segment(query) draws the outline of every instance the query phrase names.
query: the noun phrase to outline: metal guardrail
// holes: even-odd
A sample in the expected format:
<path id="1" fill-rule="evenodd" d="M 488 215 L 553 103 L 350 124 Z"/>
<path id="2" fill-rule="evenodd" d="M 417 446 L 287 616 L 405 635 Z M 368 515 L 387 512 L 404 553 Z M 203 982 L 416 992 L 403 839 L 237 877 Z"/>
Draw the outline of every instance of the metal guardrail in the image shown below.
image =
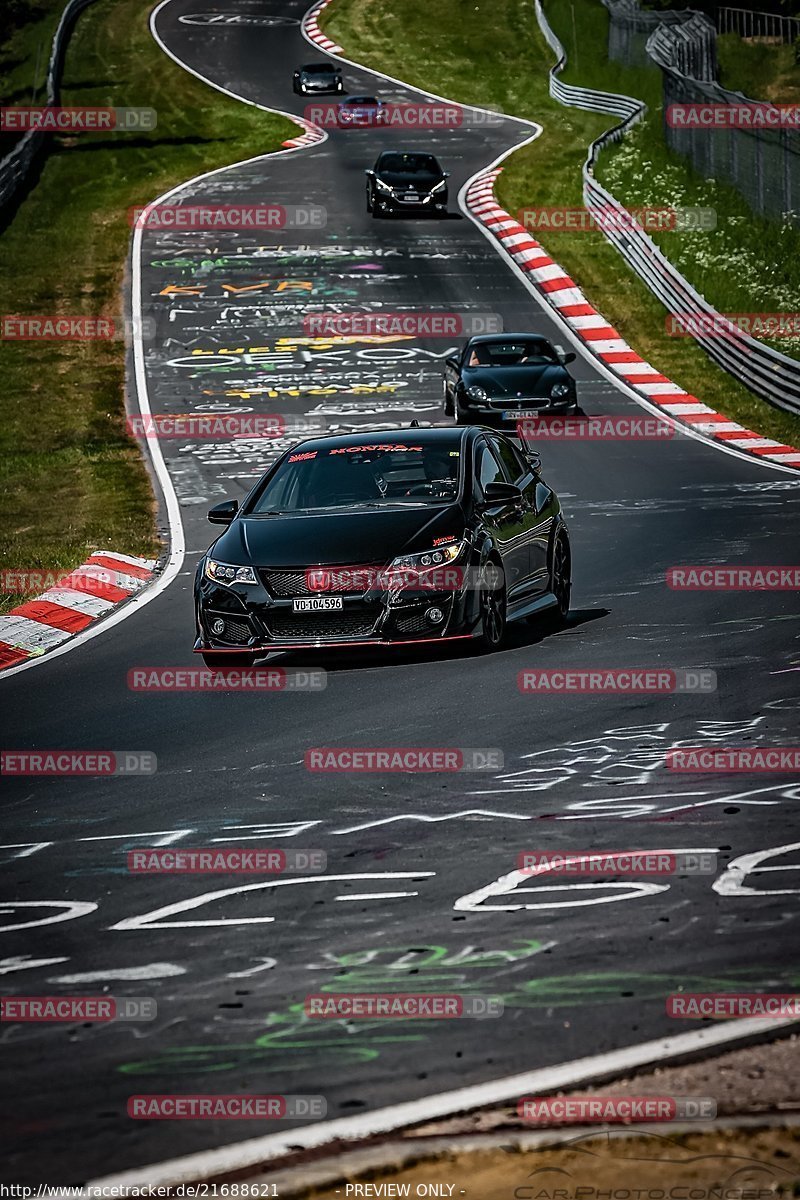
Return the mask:
<path id="1" fill-rule="evenodd" d="M 29 130 L 0 162 L 0 210 L 9 204 L 24 181 L 49 134 L 36 130 Z M 94 0 L 69 0 L 63 11 L 53 39 L 46 80 L 46 106 L 51 107 L 58 104 L 60 96 L 60 83 L 65 51 L 72 25 L 80 12 Z"/>
<path id="2" fill-rule="evenodd" d="M 695 325 L 687 331 L 712 359 L 751 390 L 778 408 L 800 414 L 800 362 L 772 349 L 734 328 L 721 335 L 717 331 L 725 328 L 725 318 L 694 289 L 637 223 L 632 221 L 623 205 L 595 178 L 594 169 L 601 150 L 619 140 L 647 111 L 644 103 L 635 98 L 563 84 L 558 78 L 567 61 L 565 50 L 547 21 L 540 0 L 534 0 L 540 29 L 558 61 L 549 71 L 549 94 L 564 105 L 623 117 L 622 122 L 593 141 L 582 169 L 584 203 L 587 208 L 609 210 L 619 214 L 620 220 L 604 221 L 601 226 L 604 235 L 670 313 L 685 316 Z"/>
<path id="3" fill-rule="evenodd" d="M 790 43 L 800 36 L 800 18 L 732 7 L 719 7 L 716 14 L 717 30 L 721 34 L 734 33 L 743 38 L 764 38 L 785 43 Z"/>

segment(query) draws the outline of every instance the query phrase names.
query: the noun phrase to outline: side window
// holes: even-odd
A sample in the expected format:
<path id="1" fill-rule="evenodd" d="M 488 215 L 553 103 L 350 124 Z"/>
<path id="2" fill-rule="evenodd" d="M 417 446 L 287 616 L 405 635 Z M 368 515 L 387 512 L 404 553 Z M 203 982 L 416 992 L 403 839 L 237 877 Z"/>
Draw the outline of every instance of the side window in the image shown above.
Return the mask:
<path id="1" fill-rule="evenodd" d="M 528 468 L 524 461 L 511 443 L 501 439 L 491 438 L 490 443 L 502 462 L 509 482 L 518 484 L 527 472 Z"/>
<path id="2" fill-rule="evenodd" d="M 478 447 L 477 457 L 476 477 L 481 493 L 489 483 L 498 482 L 508 482 L 501 464 L 495 457 L 485 442 L 481 442 Z"/>

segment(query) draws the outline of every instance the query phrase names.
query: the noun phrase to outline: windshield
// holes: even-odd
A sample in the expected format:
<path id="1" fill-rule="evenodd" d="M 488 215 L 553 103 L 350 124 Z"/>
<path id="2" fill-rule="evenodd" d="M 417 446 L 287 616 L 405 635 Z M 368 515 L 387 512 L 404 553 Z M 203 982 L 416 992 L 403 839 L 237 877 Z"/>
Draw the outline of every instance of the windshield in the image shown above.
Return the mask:
<path id="1" fill-rule="evenodd" d="M 378 170 L 408 174 L 439 174 L 440 170 L 436 160 L 432 155 L 420 154 L 386 153 L 379 159 Z"/>
<path id="2" fill-rule="evenodd" d="M 499 340 L 495 342 L 479 343 L 471 347 L 467 360 L 467 366 L 509 366 L 555 364 L 559 362 L 557 355 L 550 343 L 543 339 L 515 339 L 513 340 Z"/>
<path id="3" fill-rule="evenodd" d="M 336 74 L 338 69 L 332 66 L 325 64 L 318 65 L 309 65 L 301 68 L 302 72 L 306 74 L 331 75 Z"/>
<path id="4" fill-rule="evenodd" d="M 365 97 L 349 97 L 342 103 L 353 105 L 367 105 L 376 106 L 378 102 L 375 97 L 363 96 Z"/>
<path id="5" fill-rule="evenodd" d="M 457 497 L 460 479 L 460 451 L 447 443 L 399 444 L 387 442 L 368 445 L 354 445 L 299 451 L 288 456 L 269 481 L 250 510 L 251 514 L 276 515 L 314 510 L 360 507 L 370 508 L 403 505 L 432 505 L 450 502 Z"/>

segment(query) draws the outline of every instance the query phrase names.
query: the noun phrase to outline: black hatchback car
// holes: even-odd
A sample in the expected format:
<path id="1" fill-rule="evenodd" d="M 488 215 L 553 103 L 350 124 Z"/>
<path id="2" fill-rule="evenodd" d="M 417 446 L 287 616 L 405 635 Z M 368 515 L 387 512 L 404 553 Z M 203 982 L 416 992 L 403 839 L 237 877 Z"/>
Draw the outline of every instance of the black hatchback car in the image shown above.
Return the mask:
<path id="1" fill-rule="evenodd" d="M 460 352 L 445 359 L 444 412 L 462 424 L 485 422 L 490 417 L 506 422 L 537 416 L 543 412 L 575 412 L 577 408 L 576 382 L 565 367 L 577 357 L 574 353 L 561 354 L 546 338 L 526 333 L 481 335 L 471 338 Z"/>
<path id="2" fill-rule="evenodd" d="M 571 545 L 558 498 L 541 476 L 537 454 L 521 451 L 502 433 L 476 427 L 410 428 L 309 438 L 290 449 L 264 474 L 241 504 L 229 499 L 209 511 L 209 520 L 228 527 L 200 561 L 195 582 L 197 638 L 194 648 L 209 664 L 244 666 L 270 651 L 316 647 L 378 645 L 476 638 L 491 650 L 502 642 L 507 622 L 549 610 L 562 619 L 570 609 Z"/>
<path id="3" fill-rule="evenodd" d="M 304 95 L 339 94 L 343 92 L 344 87 L 341 68 L 331 62 L 321 62 L 302 66 L 295 70 L 293 77 L 293 89 L 295 93 Z"/>
<path id="4" fill-rule="evenodd" d="M 367 210 L 376 219 L 396 212 L 407 211 L 443 216 L 447 214 L 448 198 L 447 180 L 449 172 L 444 171 L 434 155 L 421 152 L 384 151 L 379 156 L 373 168 L 367 170 L 366 199 Z"/>

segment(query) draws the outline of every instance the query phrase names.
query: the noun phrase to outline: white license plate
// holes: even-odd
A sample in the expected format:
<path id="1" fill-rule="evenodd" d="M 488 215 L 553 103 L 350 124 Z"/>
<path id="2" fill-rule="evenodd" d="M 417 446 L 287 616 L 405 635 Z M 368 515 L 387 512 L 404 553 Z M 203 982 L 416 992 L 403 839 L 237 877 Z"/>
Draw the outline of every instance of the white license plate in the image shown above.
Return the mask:
<path id="1" fill-rule="evenodd" d="M 343 598 L 340 596 L 318 596 L 320 597 L 300 598 L 294 598 L 292 601 L 292 609 L 293 613 L 304 612 L 335 611 L 343 610 Z"/>
<path id="2" fill-rule="evenodd" d="M 505 411 L 502 415 L 504 420 L 514 420 L 520 418 L 532 418 L 541 416 L 541 409 L 531 410 L 521 410 Z"/>
<path id="3" fill-rule="evenodd" d="M 404 198 L 408 201 L 411 201 L 415 202 L 419 200 L 419 195 L 415 193 L 406 193 Z"/>

